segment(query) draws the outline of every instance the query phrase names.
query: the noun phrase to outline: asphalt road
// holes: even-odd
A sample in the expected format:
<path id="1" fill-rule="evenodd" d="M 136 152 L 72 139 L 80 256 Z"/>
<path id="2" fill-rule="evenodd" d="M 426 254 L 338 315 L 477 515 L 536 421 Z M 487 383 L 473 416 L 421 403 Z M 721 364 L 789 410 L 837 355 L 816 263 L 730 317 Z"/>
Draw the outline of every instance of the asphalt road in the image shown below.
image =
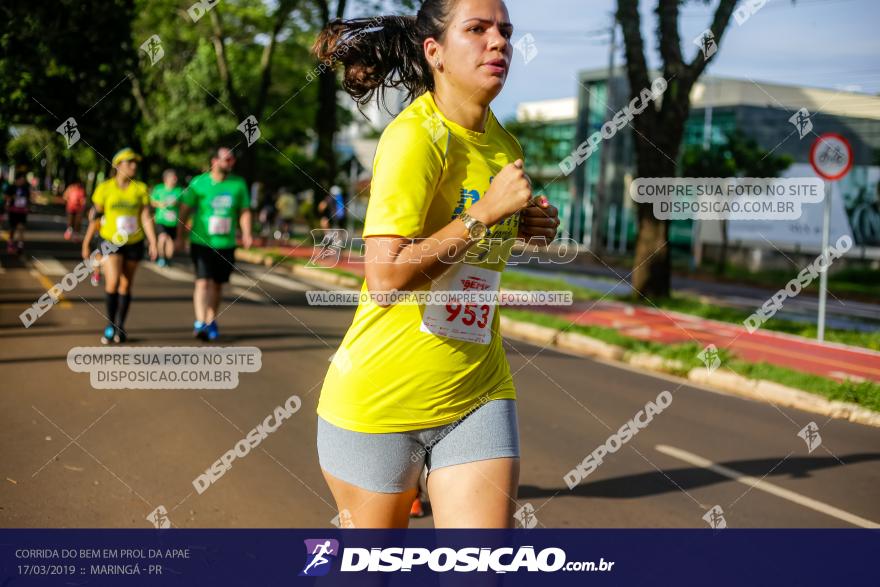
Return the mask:
<path id="1" fill-rule="evenodd" d="M 176 527 L 329 527 L 336 513 L 318 466 L 315 443 L 317 397 L 329 360 L 354 315 L 352 307 L 309 307 L 304 292 L 310 285 L 267 273 L 267 268 L 245 265 L 225 295 L 220 322 L 224 345 L 257 346 L 263 354 L 259 372 L 243 374 L 235 390 L 100 390 L 91 388 L 87 374 L 71 372 L 66 363 L 67 351 L 76 346 L 96 346 L 104 321 L 101 289 L 84 282 L 27 329 L 17 316 L 78 263 L 77 246 L 60 240 L 61 225 L 37 223 L 22 259 L 0 258 L 0 527 L 151 527 L 146 517 L 160 505 Z M 880 519 L 880 430 L 711 392 L 682 382 L 509 340 L 505 344 L 517 386 L 522 450 L 522 471 L 518 502 L 544 527 L 708 527 L 703 516 L 717 505 L 728 527 L 876 527 Z M 188 346 L 201 344 L 191 338 L 191 270 L 185 258 L 171 271 L 161 271 L 145 262 L 137 274 L 128 326 L 130 346 Z M 303 407 L 202 494 L 195 492 L 192 481 L 293 394 L 300 396 Z M 671 392 L 673 402 L 575 488 L 570 491 L 563 477 L 664 390 Z M 798 431 L 815 421 L 822 442 L 810 453 Z M 432 525 L 429 517 L 412 522 L 415 527 Z"/>

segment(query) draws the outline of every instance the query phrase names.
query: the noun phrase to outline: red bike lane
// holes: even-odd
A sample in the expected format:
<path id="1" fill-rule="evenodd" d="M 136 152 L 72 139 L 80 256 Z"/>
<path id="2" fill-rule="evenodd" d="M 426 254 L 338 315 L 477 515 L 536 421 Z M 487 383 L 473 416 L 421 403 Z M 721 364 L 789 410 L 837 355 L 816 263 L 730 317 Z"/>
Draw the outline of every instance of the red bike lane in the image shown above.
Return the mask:
<path id="1" fill-rule="evenodd" d="M 713 343 L 718 349 L 726 349 L 744 360 L 767 363 L 838 380 L 847 379 L 880 381 L 880 352 L 832 343 L 822 343 L 801 337 L 759 329 L 751 334 L 741 325 L 720 322 L 654 308 L 637 306 L 615 301 L 586 301 L 567 306 L 518 307 L 518 308 L 557 316 L 576 324 L 612 328 L 624 335 L 643 340 L 669 344 L 694 341 L 705 346 Z M 325 266 L 344 270 L 360 276 L 364 275 L 364 265 L 361 257 L 343 250 L 337 261 L 334 253 L 316 263 Z M 274 249 L 291 258 L 310 259 L 315 248 L 303 245 L 298 247 L 279 247 Z"/>

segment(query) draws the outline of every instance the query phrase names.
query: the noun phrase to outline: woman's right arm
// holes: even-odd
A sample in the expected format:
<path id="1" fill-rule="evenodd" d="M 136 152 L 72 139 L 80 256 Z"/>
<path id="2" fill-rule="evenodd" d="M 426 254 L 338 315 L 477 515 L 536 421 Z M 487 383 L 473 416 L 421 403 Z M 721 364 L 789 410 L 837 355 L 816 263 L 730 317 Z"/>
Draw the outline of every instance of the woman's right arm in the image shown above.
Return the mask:
<path id="1" fill-rule="evenodd" d="M 365 274 L 368 290 L 374 294 L 396 290 L 412 290 L 440 276 L 452 264 L 462 259 L 470 246 L 477 242 L 469 238 L 468 232 L 462 220 L 458 217 L 436 232 L 423 239 L 409 239 L 394 235 L 371 236 L 366 238 Z M 524 172 L 522 159 L 503 167 L 493 180 L 485 195 L 467 210 L 468 214 L 489 226 L 496 224 L 527 206 L 532 195 L 530 182 Z"/>

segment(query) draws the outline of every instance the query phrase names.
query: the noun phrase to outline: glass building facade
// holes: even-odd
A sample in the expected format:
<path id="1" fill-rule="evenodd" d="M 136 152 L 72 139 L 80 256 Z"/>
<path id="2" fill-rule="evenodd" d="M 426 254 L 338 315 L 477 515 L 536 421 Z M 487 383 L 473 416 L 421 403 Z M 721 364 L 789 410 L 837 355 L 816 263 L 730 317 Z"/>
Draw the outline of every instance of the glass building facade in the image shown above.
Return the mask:
<path id="1" fill-rule="evenodd" d="M 629 102 L 629 87 L 622 70 L 608 84 L 607 69 L 581 72 L 575 114 L 568 120 L 518 121 L 529 129 L 520 139 L 526 154 L 526 166 L 536 188 L 543 191 L 560 211 L 563 235 L 589 246 L 597 231 L 600 236 L 602 249 L 621 253 L 632 250 L 636 233 L 634 206 L 626 191 L 636 169 L 632 128 L 625 127 L 610 139 L 600 141 L 591 156 L 566 177 L 558 164 Z M 812 139 L 800 140 L 788 118 L 799 108 L 791 105 L 809 97 L 812 89 L 789 86 L 771 86 L 773 93 L 789 92 L 786 106 L 777 99 L 762 105 L 748 95 L 749 90 L 766 99 L 765 92 L 753 82 L 720 78 L 702 79 L 702 95 L 692 98 L 691 112 L 685 126 L 681 154 L 688 146 L 708 144 L 710 148 L 725 144 L 727 133 L 739 130 L 765 150 L 788 155 L 797 163 L 807 163 Z M 880 166 L 880 117 L 871 111 L 849 115 L 847 106 L 839 113 L 815 113 L 812 118 L 817 127 L 847 135 L 853 144 L 857 166 Z M 692 221 L 671 221 L 669 243 L 684 249 L 691 245 Z M 880 240 L 880 202 L 874 202 L 877 229 L 872 231 Z M 853 95 L 853 110 L 874 97 Z M 861 214 L 856 220 L 870 225 Z M 529 103 L 534 111 L 541 103 Z"/>

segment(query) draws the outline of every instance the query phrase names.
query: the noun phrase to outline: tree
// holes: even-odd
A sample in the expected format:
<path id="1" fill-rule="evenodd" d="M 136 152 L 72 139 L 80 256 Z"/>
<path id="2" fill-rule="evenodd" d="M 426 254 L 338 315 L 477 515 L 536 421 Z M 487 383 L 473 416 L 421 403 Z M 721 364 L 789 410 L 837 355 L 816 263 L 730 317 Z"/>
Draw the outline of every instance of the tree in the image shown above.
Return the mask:
<path id="1" fill-rule="evenodd" d="M 164 164 L 194 170 L 205 170 L 211 150 L 220 145 L 239 146 L 240 158 L 238 172 L 250 181 L 259 180 L 273 187 L 284 185 L 297 191 L 312 187 L 310 165 L 305 148 L 314 113 L 314 92 L 308 87 L 309 47 L 315 31 L 298 13 L 302 1 L 286 0 L 270 4 L 257 0 L 230 1 L 210 7 L 195 23 L 177 0 L 143 0 L 136 27 L 136 37 L 140 39 L 156 34 L 162 39 L 165 55 L 155 66 L 143 60 L 133 89 L 143 116 L 141 130 L 145 152 Z M 237 127 L 249 115 L 257 119 L 262 139 L 248 147 Z M 295 107 L 283 108 L 294 95 L 299 97 Z"/>
<path id="2" fill-rule="evenodd" d="M 133 3 L 126 0 L 62 0 L 50 3 L 7 0 L 0 4 L 0 18 L 6 25 L 0 33 L 0 146 L 5 151 L 10 127 L 31 125 L 53 133 L 61 123 L 73 116 L 81 138 L 61 158 L 67 160 L 77 159 L 79 150 L 94 150 L 102 164 L 108 167 L 113 152 L 131 141 L 138 114 L 127 88 L 127 73 L 137 61 L 137 48 L 132 44 L 131 28 L 135 15 Z"/>
<path id="3" fill-rule="evenodd" d="M 736 130 L 725 135 L 725 144 L 706 150 L 700 145 L 688 145 L 682 155 L 682 174 L 687 177 L 754 177 L 759 178 L 776 177 L 793 163 L 793 158 L 788 155 L 777 156 L 761 148 L 753 138 L 746 136 L 742 131 Z M 728 246 L 727 227 L 727 220 L 723 219 L 721 227 L 722 244 L 716 271 L 719 276 L 725 272 Z"/>
<path id="4" fill-rule="evenodd" d="M 345 116 L 340 116 L 340 110 L 337 98 L 340 87 L 338 71 L 330 64 L 315 63 L 318 105 L 314 121 L 314 129 L 317 140 L 316 157 L 316 166 L 317 178 L 323 190 L 327 190 L 337 181 L 338 163 L 334 147 L 335 134 Z M 335 4 L 328 0 L 312 0 L 316 10 L 317 21 L 316 25 L 319 31 L 327 26 L 332 20 L 344 18 L 347 8 L 352 8 L 369 16 L 379 15 L 392 8 L 398 8 L 411 12 L 415 4 L 414 0 L 397 0 L 385 1 L 361 0 L 354 5 L 348 5 L 347 0 L 336 0 Z M 316 203 L 323 195 L 315 192 Z"/>
<path id="5" fill-rule="evenodd" d="M 675 177 L 676 163 L 690 106 L 690 93 L 694 84 L 714 56 L 714 51 L 699 52 L 688 64 L 683 58 L 678 27 L 679 11 L 682 0 L 658 0 L 656 10 L 658 21 L 657 35 L 659 52 L 662 60 L 662 75 L 668 84 L 659 108 L 649 107 L 633 119 L 637 177 Z M 649 298 L 667 297 L 670 291 L 670 252 L 668 244 L 668 222 L 654 218 L 651 204 L 637 204 L 637 219 L 638 227 L 632 283 L 634 290 Z M 641 20 L 638 9 L 638 0 L 618 0 L 616 17 L 623 31 L 626 69 L 632 99 L 637 97 L 642 90 L 651 86 L 641 29 Z M 709 30 L 714 40 L 714 48 L 719 47 L 736 4 L 736 0 L 719 0 Z"/>

